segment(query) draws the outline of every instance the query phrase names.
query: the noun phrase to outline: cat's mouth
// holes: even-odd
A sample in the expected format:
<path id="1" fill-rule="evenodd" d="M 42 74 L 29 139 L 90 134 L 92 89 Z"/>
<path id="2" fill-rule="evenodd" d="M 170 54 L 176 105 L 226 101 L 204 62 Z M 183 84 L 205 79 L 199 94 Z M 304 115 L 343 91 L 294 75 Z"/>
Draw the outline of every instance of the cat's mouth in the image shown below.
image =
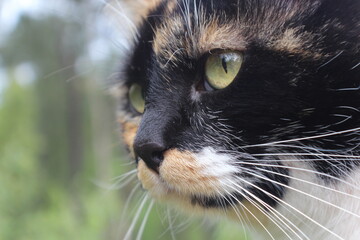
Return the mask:
<path id="1" fill-rule="evenodd" d="M 237 204 L 242 199 L 240 193 L 234 193 L 235 174 L 237 170 L 235 166 L 228 164 L 224 161 L 227 156 L 216 154 L 213 149 L 208 148 L 199 153 L 193 153 L 189 151 L 180 151 L 176 149 L 167 150 L 164 154 L 164 159 L 159 168 L 157 173 L 148 167 L 142 159 L 138 163 L 138 177 L 144 189 L 148 190 L 153 197 L 161 201 L 171 201 L 182 202 L 181 204 L 191 205 L 192 207 L 197 206 L 208 208 L 222 208 Z"/>

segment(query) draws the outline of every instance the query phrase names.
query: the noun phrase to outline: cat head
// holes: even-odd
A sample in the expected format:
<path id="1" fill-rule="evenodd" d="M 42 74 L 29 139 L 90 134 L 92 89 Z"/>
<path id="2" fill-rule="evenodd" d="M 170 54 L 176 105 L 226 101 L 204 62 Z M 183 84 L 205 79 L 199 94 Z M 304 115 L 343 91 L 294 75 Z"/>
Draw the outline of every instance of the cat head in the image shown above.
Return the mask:
<path id="1" fill-rule="evenodd" d="M 150 1 L 123 1 L 120 10 L 130 9 L 131 15 L 125 17 L 123 25 L 131 25 L 130 41 L 122 64 L 119 85 L 119 121 L 122 125 L 124 141 L 136 161 L 139 179 L 143 186 L 155 199 L 172 203 L 190 211 L 226 213 L 236 217 L 242 212 L 251 218 L 269 214 L 280 205 L 291 202 L 289 195 L 292 188 L 300 188 L 297 180 L 317 182 L 324 186 L 341 182 L 358 167 L 355 155 L 359 155 L 359 119 L 360 99 L 359 2 L 354 0 L 339 1 L 281 0 L 258 1 L 240 0 L 213 1 L 188 0 Z"/>

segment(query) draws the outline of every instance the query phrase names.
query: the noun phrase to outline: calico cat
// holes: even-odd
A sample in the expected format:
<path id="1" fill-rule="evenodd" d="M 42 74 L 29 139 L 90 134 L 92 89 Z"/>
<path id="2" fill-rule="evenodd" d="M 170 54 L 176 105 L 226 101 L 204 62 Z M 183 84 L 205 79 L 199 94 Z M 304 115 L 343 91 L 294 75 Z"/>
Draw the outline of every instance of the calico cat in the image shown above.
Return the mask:
<path id="1" fill-rule="evenodd" d="M 257 239 L 337 239 L 360 240 L 360 8 L 360 0 L 153 0 L 123 1 L 113 5 L 124 20 L 121 24 L 127 40 L 116 90 L 119 104 L 119 121 L 122 126 L 124 140 L 136 162 L 138 177 L 142 185 L 155 200 L 168 203 L 190 212 L 220 215 L 255 227 Z"/>

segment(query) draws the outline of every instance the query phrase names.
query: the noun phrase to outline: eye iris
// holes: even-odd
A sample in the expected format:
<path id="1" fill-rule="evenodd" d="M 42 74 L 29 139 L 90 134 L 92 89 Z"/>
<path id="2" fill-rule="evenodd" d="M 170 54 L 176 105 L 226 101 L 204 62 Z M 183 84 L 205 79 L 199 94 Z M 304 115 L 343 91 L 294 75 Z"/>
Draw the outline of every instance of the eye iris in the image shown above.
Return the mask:
<path id="1" fill-rule="evenodd" d="M 211 87 L 218 89 L 222 89 L 226 87 L 231 84 L 237 75 L 241 67 L 243 61 L 242 57 L 239 53 L 233 52 L 229 52 L 227 53 L 213 54 L 209 56 L 206 62 L 205 69 L 207 80 Z"/>
<path id="2" fill-rule="evenodd" d="M 130 88 L 129 92 L 129 96 L 130 102 L 133 107 L 137 112 L 142 113 L 144 112 L 145 106 L 145 102 L 142 93 L 142 87 L 138 84 L 133 84 Z"/>

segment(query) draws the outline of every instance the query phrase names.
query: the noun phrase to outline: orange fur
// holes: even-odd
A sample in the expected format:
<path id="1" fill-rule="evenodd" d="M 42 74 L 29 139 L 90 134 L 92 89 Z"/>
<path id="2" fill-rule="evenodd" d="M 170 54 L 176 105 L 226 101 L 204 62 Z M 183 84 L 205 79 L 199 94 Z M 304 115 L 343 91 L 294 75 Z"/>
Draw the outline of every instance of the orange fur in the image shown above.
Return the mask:
<path id="1" fill-rule="evenodd" d="M 147 190 L 151 190 L 155 188 L 157 179 L 156 178 L 156 174 L 155 172 L 150 170 L 146 165 L 144 161 L 140 160 L 138 164 L 138 179 L 139 179 L 141 183 L 143 188 Z"/>
<path id="2" fill-rule="evenodd" d="M 209 196 L 215 195 L 218 189 L 218 182 L 217 178 L 208 174 L 202 173 L 204 169 L 196 160 L 191 152 L 187 151 L 182 152 L 176 149 L 172 149 L 164 152 L 164 159 L 159 169 L 160 175 L 163 180 L 169 185 L 176 190 L 185 194 L 200 194 L 204 195 Z"/>
<path id="3" fill-rule="evenodd" d="M 286 30 L 281 37 L 273 42 L 270 47 L 275 50 L 285 52 L 287 52 L 291 54 L 295 54 L 300 55 L 304 57 L 309 57 L 314 59 L 318 59 L 322 57 L 322 56 L 319 52 L 315 52 L 308 49 L 315 41 L 314 40 L 314 36 L 309 33 L 308 33 L 301 31 L 301 34 L 300 34 L 296 32 L 300 29 L 295 29 L 291 28 Z"/>
<path id="4" fill-rule="evenodd" d="M 182 39 L 178 39 L 178 34 L 182 32 L 186 27 L 184 20 L 181 16 L 176 16 L 169 19 L 160 27 L 156 29 L 155 36 L 153 43 L 153 48 L 156 55 L 166 63 L 171 61 L 175 66 L 178 60 L 177 55 L 181 53 L 192 57 L 197 58 L 214 49 L 225 49 L 244 50 L 246 46 L 246 42 L 242 35 L 242 29 L 235 25 L 225 24 L 219 24 L 218 19 L 214 17 L 210 20 L 206 20 L 201 17 L 199 23 L 198 30 L 194 31 L 190 36 Z"/>
<path id="5" fill-rule="evenodd" d="M 204 214 L 204 209 L 200 206 L 191 204 L 191 197 L 181 192 L 169 188 L 167 182 L 164 181 L 162 177 L 158 176 L 154 171 L 150 170 L 142 160 L 140 160 L 138 166 L 138 176 L 143 188 L 147 190 L 155 198 L 159 201 L 170 203 L 175 203 L 175 206 L 179 206 L 184 211 L 194 214 Z M 239 216 L 243 219 L 245 219 L 256 227 L 260 227 L 258 220 L 264 224 L 269 220 L 255 205 L 247 201 L 244 201 L 236 207 L 227 210 L 227 217 L 235 221 L 239 221 Z M 188 177 L 175 180 L 175 175 L 173 180 L 178 184 L 182 184 L 184 180 L 183 186 L 187 185 L 187 189 L 194 183 L 187 178 Z M 219 216 L 219 212 L 224 210 L 218 209 L 207 209 L 207 213 L 210 215 Z M 175 159 L 184 155 L 184 153 L 182 153 L 177 150 L 172 150 L 171 157 Z M 191 175 L 196 175 L 196 173 L 192 171 Z M 187 160 L 193 161 L 190 156 Z M 206 179 L 202 179 L 199 181 L 207 181 Z"/>
<path id="6" fill-rule="evenodd" d="M 134 140 L 138 129 L 138 125 L 132 122 L 120 121 L 120 122 L 122 126 L 122 135 L 124 142 L 130 151 L 133 156 L 134 156 L 134 152 L 133 147 Z"/>
<path id="7" fill-rule="evenodd" d="M 245 49 L 246 45 L 245 39 L 243 38 L 241 32 L 243 31 L 236 25 L 225 24 L 221 25 L 219 24 L 216 18 L 211 19 L 213 20 L 204 25 L 204 30 L 199 35 L 198 47 L 201 54 L 208 52 L 214 49 L 228 49 L 241 50 Z"/>

